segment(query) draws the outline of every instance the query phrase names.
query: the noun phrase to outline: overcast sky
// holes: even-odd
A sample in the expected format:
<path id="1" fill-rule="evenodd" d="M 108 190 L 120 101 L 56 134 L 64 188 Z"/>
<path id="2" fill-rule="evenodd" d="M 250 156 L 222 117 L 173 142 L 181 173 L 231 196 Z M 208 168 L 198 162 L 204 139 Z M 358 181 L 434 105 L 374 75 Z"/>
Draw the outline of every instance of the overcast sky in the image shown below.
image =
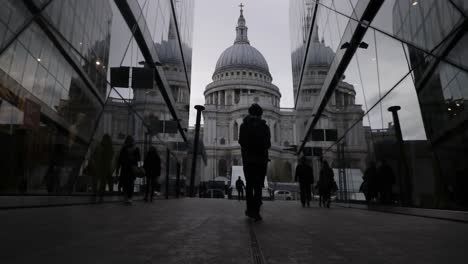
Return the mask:
<path id="1" fill-rule="evenodd" d="M 196 111 L 192 111 L 195 104 L 204 104 L 204 98 L 203 93 L 207 84 L 211 82 L 211 77 L 214 71 L 217 60 L 223 51 L 233 44 L 235 37 L 235 29 L 239 15 L 239 9 L 240 0 L 195 0 L 195 7 L 193 50 L 191 92 L 191 111 L 190 124 L 194 126 Z M 289 7 L 289 0 L 243 0 L 244 8 L 244 15 L 248 29 L 248 36 L 251 45 L 258 49 L 264 56 L 268 63 L 274 84 L 278 86 L 282 94 L 281 107 L 293 107 L 292 73 L 291 68 L 288 13 Z"/>

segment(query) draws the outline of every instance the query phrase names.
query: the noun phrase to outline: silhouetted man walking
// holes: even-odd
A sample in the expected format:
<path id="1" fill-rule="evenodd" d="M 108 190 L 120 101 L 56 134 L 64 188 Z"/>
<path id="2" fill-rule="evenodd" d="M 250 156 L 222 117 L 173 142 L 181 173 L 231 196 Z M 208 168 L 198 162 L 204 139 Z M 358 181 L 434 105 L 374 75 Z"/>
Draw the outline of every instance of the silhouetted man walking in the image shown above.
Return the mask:
<path id="1" fill-rule="evenodd" d="M 380 183 L 381 183 L 379 187 L 381 196 L 380 198 L 382 203 L 387 204 L 392 203 L 392 187 L 395 182 L 395 176 L 391 167 L 387 164 L 386 160 L 382 160 L 381 163 L 380 167 L 377 169 L 378 173 L 378 177 L 380 177 Z"/>
<path id="2" fill-rule="evenodd" d="M 240 176 L 239 176 L 237 181 L 236 182 L 236 187 L 238 195 L 238 199 L 239 201 L 243 199 L 244 199 L 244 189 L 245 185 Z"/>
<path id="3" fill-rule="evenodd" d="M 299 160 L 299 163 L 296 168 L 296 172 L 295 177 L 296 181 L 299 182 L 300 187 L 300 191 L 301 203 L 304 208 L 307 204 L 307 206 L 310 207 L 311 195 L 311 184 L 312 186 L 314 180 L 313 177 L 313 169 L 306 163 L 306 159 L 307 158 L 303 157 Z"/>
<path id="4" fill-rule="evenodd" d="M 262 201 L 262 189 L 267 169 L 268 157 L 268 150 L 271 146 L 270 137 L 270 131 L 265 121 L 261 119 L 263 112 L 262 108 L 257 104 L 252 104 L 248 111 L 249 115 L 245 117 L 240 127 L 239 143 L 241 146 L 241 151 L 243 162 L 243 169 L 246 180 L 246 200 L 247 206 L 246 215 L 258 221 L 262 219 L 259 212 Z"/>

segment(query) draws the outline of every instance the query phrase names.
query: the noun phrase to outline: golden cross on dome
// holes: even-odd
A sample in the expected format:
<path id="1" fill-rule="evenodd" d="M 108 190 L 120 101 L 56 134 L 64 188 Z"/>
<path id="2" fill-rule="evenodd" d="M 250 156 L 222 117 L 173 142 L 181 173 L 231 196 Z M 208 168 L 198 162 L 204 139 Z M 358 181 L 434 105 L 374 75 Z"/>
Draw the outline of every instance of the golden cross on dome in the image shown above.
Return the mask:
<path id="1" fill-rule="evenodd" d="M 239 6 L 241 9 L 242 12 L 243 10 L 244 4 L 243 6 L 242 2 Z"/>

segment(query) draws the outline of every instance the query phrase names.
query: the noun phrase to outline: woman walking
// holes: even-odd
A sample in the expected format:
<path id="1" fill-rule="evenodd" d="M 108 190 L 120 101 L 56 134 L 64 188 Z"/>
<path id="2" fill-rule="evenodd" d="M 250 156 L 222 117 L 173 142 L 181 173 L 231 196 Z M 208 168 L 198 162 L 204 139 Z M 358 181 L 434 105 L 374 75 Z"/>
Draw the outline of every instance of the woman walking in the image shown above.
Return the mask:
<path id="1" fill-rule="evenodd" d="M 323 204 L 324 208 L 326 206 L 328 209 L 330 206 L 330 201 L 332 189 L 334 186 L 334 174 L 327 161 L 323 161 L 322 170 L 321 168 L 318 186 L 320 198 L 319 203 L 320 208 Z"/>
<path id="2" fill-rule="evenodd" d="M 145 158 L 144 163 L 146 182 L 145 194 L 144 201 L 147 202 L 149 197 L 149 201 L 153 201 L 154 192 L 154 188 L 157 182 L 160 175 L 161 161 L 157 151 L 155 147 L 151 146 Z"/>
<path id="3" fill-rule="evenodd" d="M 126 201 L 126 203 L 131 204 L 132 200 L 134 186 L 134 182 L 138 168 L 138 163 L 140 160 L 140 154 L 139 150 L 135 145 L 134 140 L 132 136 L 128 136 L 125 140 L 124 144 L 120 152 L 118 160 L 117 171 L 120 172 L 120 176 L 119 180 L 123 190 Z"/>
<path id="4" fill-rule="evenodd" d="M 105 190 L 106 184 L 109 188 L 109 192 L 113 190 L 113 185 L 112 180 L 114 151 L 113 148 L 112 140 L 109 134 L 104 134 L 103 138 L 99 144 L 96 148 L 90 160 L 90 166 L 91 172 L 93 179 L 93 191 L 98 194 L 101 202 L 102 202 Z"/>

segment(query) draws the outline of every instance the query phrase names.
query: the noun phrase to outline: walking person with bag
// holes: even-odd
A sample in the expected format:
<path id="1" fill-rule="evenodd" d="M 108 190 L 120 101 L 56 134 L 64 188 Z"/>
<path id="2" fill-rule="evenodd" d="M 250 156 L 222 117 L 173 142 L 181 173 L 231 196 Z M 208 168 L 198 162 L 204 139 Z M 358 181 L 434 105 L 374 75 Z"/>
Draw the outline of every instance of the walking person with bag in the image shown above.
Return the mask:
<path id="1" fill-rule="evenodd" d="M 144 201 L 147 202 L 149 197 L 149 201 L 152 202 L 154 195 L 154 188 L 157 182 L 160 175 L 161 165 L 161 160 L 155 147 L 151 146 L 145 158 L 144 163 L 144 167 L 146 180 L 146 184 Z"/>
<path id="2" fill-rule="evenodd" d="M 140 160 L 140 153 L 139 149 L 135 146 L 134 140 L 132 136 L 127 136 L 124 142 L 124 144 L 120 152 L 118 159 L 117 172 L 120 172 L 120 176 L 119 181 L 122 186 L 126 203 L 131 205 L 133 196 L 134 182 L 140 168 L 138 168 L 138 163 Z"/>

